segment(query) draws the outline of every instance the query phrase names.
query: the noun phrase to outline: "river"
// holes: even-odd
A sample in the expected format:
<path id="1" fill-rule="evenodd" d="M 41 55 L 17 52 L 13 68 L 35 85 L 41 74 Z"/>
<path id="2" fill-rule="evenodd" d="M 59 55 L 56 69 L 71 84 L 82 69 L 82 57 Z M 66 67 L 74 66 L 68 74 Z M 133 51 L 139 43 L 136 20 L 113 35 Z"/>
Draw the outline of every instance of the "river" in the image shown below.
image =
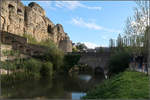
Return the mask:
<path id="1" fill-rule="evenodd" d="M 59 75 L 55 76 L 55 78 L 51 80 L 43 81 L 42 80 L 38 81 L 26 81 L 22 83 L 14 84 L 16 85 L 6 87 L 2 87 L 2 97 L 9 99 L 27 98 L 31 98 L 38 99 L 36 98 L 43 99 L 70 99 L 74 100 L 74 99 L 78 100 L 83 96 L 85 96 L 87 91 L 98 83 L 99 83 L 104 79 L 100 77 L 93 77 L 92 75 L 88 74 L 80 74 L 71 77 L 67 75 Z"/>

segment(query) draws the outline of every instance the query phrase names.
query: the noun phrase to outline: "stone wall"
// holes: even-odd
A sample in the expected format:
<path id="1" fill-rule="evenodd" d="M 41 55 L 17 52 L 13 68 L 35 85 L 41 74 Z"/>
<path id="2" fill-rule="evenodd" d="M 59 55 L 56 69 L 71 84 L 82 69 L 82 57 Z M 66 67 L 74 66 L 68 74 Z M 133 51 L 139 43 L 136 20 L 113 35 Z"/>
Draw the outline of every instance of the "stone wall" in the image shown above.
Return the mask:
<path id="1" fill-rule="evenodd" d="M 13 34 L 7 32 L 3 32 L 3 30 L 0 35 L 1 43 L 6 45 L 10 45 L 12 50 L 18 51 L 17 50 L 22 54 L 32 56 L 38 56 L 43 54 L 49 49 L 46 47 L 32 44 L 28 44 L 27 41 L 27 39 L 23 37 Z M 2 50 L 4 47 L 2 47 L 3 45 L 1 47 Z"/>
<path id="2" fill-rule="evenodd" d="M 64 27 L 60 24 L 55 25 L 51 20 L 46 17 L 44 9 L 37 4 L 33 2 L 28 5 L 29 6 L 24 6 L 21 2 L 20 0 L 2 0 L 1 4 L 0 5 L 1 9 L 1 13 L 0 17 L 1 23 L 0 23 L 1 28 L 0 30 L 3 31 L 9 32 L 17 35 L 22 36 L 25 34 L 30 34 L 38 41 L 47 40 L 45 39 L 50 39 L 54 41 L 57 45 L 61 44 L 63 44 L 59 42 L 65 40 L 70 40 L 68 34 L 64 32 L 63 28 Z M 71 48 L 72 50 L 71 46 L 69 46 L 68 50 L 66 51 L 70 51 Z M 62 43 L 67 46 L 68 42 L 72 42 L 70 41 L 67 42 L 67 44 Z"/>
<path id="3" fill-rule="evenodd" d="M 59 48 L 65 52 L 72 52 L 72 42 L 69 40 L 61 40 L 59 46 Z"/>
<path id="4" fill-rule="evenodd" d="M 95 69 L 99 68 L 103 69 L 105 75 L 108 71 L 108 66 L 110 58 L 111 52 L 95 53 L 97 52 L 86 52 L 88 53 L 84 52 L 86 53 L 82 52 L 77 53 L 79 52 L 75 53 L 68 53 L 68 55 L 80 55 L 81 56 L 79 62 L 77 63 L 81 64 L 85 64 L 92 68 L 95 72 L 96 70 Z"/>

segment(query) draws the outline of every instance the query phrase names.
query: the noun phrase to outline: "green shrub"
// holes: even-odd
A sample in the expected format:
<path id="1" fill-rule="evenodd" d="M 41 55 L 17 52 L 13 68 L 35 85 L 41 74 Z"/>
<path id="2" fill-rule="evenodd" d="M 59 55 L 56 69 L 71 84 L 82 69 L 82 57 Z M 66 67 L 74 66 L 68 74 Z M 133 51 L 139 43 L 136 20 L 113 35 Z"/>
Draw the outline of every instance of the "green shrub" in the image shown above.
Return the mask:
<path id="1" fill-rule="evenodd" d="M 26 60 L 23 62 L 24 70 L 25 68 L 27 72 L 30 72 L 39 73 L 41 66 L 41 62 L 38 60 L 32 59 L 28 59 L 30 60 Z"/>
<path id="2" fill-rule="evenodd" d="M 54 70 L 57 71 L 55 70 L 59 70 L 59 69 L 63 64 L 64 53 L 60 50 L 57 48 L 48 48 L 50 49 L 46 52 L 45 53 L 41 58 L 43 60 L 52 62 Z"/>
<path id="3" fill-rule="evenodd" d="M 64 54 L 57 46 L 53 41 L 49 39 L 38 42 L 36 40 L 33 36 L 28 34 L 24 34 L 24 38 L 25 36 L 27 38 L 29 43 L 39 45 L 44 46 L 48 48 L 48 49 L 47 53 L 46 51 L 44 55 L 39 57 L 41 60 L 48 61 L 52 62 L 54 67 L 54 70 L 58 70 L 63 64 L 63 60 Z"/>
<path id="4" fill-rule="evenodd" d="M 126 50 L 118 50 L 120 51 L 116 51 L 112 56 L 111 54 L 109 65 L 109 73 L 110 75 L 117 74 L 120 72 L 122 72 L 126 70 L 126 67 L 127 69 L 129 65 L 130 53 Z"/>
<path id="5" fill-rule="evenodd" d="M 42 41 L 38 43 L 38 45 L 47 46 L 45 47 L 53 48 L 57 48 L 56 44 L 51 40 L 49 39 Z"/>
<path id="6" fill-rule="evenodd" d="M 31 35 L 29 34 L 23 34 L 23 37 L 27 38 L 28 42 L 29 43 L 34 44 L 38 44 L 37 40 Z"/>
<path id="7" fill-rule="evenodd" d="M 1 64 L 1 68 L 7 70 L 13 70 L 17 69 L 17 67 L 16 62 L 13 62 L 8 61 L 4 62 L 0 62 Z"/>
<path id="8" fill-rule="evenodd" d="M 79 55 L 65 55 L 64 59 L 64 63 L 63 70 L 68 72 L 73 66 L 74 68 L 74 65 L 78 64 L 78 62 L 81 56 Z"/>
<path id="9" fill-rule="evenodd" d="M 44 62 L 46 63 L 42 64 L 42 66 L 40 70 L 40 74 L 42 78 L 49 77 L 51 77 L 53 74 L 53 66 L 51 62 Z"/>
<path id="10" fill-rule="evenodd" d="M 28 80 L 35 80 L 40 78 L 40 75 L 36 73 L 28 72 L 30 73 L 22 72 L 15 72 L 9 75 L 1 75 L 1 83 L 6 86 L 7 85 L 11 85 L 17 83 L 15 82 L 20 82 Z"/>

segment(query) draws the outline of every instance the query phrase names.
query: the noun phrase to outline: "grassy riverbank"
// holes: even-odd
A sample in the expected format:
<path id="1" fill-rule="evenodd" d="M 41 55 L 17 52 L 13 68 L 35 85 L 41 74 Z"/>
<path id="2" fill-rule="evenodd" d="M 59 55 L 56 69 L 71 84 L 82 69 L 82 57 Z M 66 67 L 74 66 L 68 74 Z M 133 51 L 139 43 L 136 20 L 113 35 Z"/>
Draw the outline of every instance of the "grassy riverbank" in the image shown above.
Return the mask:
<path id="1" fill-rule="evenodd" d="M 149 97 L 149 81 L 149 77 L 144 74 L 139 72 L 125 71 L 115 76 L 110 79 L 106 80 L 101 84 L 97 85 L 96 87 L 89 91 L 85 97 L 82 98 L 86 99 L 107 99 L 105 98 L 110 99 L 148 99 Z"/>

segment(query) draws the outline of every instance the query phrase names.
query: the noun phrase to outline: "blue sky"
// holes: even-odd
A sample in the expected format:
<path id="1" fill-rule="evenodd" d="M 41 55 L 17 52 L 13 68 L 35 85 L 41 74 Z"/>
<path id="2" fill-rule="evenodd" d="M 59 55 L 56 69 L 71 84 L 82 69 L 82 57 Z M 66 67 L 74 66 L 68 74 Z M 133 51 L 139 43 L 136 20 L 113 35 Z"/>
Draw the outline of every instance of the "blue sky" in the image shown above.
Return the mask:
<path id="1" fill-rule="evenodd" d="M 63 25 L 64 29 L 64 30 L 70 37 L 70 38 L 74 43 L 79 42 L 85 43 L 88 47 L 94 48 L 96 46 L 109 46 L 109 39 L 112 38 L 117 38 L 118 34 L 123 34 L 123 31 L 125 26 L 125 22 L 127 18 L 128 17 L 133 16 L 134 11 L 133 8 L 136 7 L 136 3 L 133 1 L 33 1 L 36 2 L 43 7 L 46 12 L 46 16 L 55 24 L 59 23 Z M 24 5 L 28 5 L 31 1 L 23 1 Z"/>

